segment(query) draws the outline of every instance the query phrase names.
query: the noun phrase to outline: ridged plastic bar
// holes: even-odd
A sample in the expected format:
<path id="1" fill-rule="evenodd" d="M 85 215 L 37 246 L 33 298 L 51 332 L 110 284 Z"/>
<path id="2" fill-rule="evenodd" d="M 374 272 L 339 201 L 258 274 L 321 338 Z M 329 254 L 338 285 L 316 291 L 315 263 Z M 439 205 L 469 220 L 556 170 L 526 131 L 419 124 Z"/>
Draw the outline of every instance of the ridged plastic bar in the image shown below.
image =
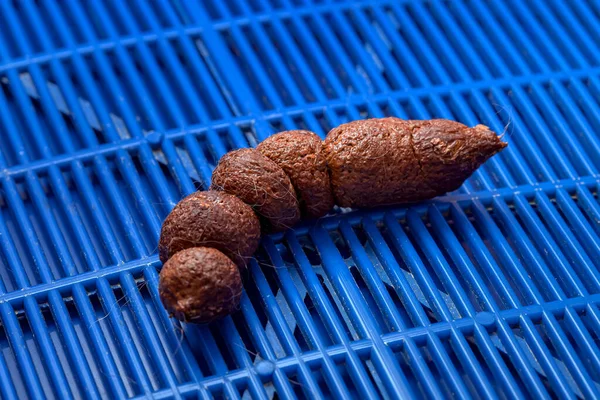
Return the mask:
<path id="1" fill-rule="evenodd" d="M 203 398 L 253 399 L 332 398 L 599 398 L 600 390 L 600 2 L 559 0 L 364 0 L 82 1 L 21 0 L 0 2 L 0 398 Z M 457 192 L 411 207 L 344 212 L 265 238 L 251 269 L 239 312 L 210 326 L 183 326 L 168 317 L 159 300 L 157 243 L 162 220 L 183 196 L 208 186 L 212 169 L 226 151 L 255 145 L 276 131 L 307 128 L 324 137 L 332 127 L 351 120 L 391 115 L 410 119 L 449 118 L 471 125 L 482 123 L 503 134 L 510 147 L 486 163 Z"/>

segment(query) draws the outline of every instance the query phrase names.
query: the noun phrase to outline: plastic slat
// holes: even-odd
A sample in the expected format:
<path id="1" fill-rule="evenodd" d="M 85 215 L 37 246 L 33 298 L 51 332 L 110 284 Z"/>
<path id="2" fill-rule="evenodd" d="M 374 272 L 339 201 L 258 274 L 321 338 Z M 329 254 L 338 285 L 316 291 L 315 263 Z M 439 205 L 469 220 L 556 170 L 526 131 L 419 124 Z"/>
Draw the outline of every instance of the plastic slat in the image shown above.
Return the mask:
<path id="1" fill-rule="evenodd" d="M 522 29 L 519 19 L 514 18 L 512 11 L 507 9 L 499 10 L 496 4 L 489 5 L 495 9 L 493 11 L 498 18 L 502 18 L 503 26 L 512 33 L 512 37 L 519 37 L 520 39 L 518 43 L 526 48 L 528 52 L 528 57 L 531 57 L 537 68 L 539 68 L 543 71 L 549 71 L 550 67 L 547 61 L 546 61 L 528 35 Z M 483 12 L 491 13 L 491 10 Z M 506 22 L 510 22 L 509 24 L 505 25 Z M 508 49 L 513 46 L 507 46 Z M 483 10 L 483 7 L 479 8 Z"/>
<path id="2" fill-rule="evenodd" d="M 514 141 L 511 145 L 517 147 L 514 151 L 514 155 L 511 159 L 515 166 L 510 169 L 516 171 L 515 174 L 526 174 L 521 181 L 531 185 L 537 181 L 536 176 L 542 176 L 546 179 L 553 181 L 557 179 L 552 166 L 547 162 L 547 158 L 541 150 L 541 148 L 527 130 L 518 128 L 524 125 L 522 120 L 519 115 L 509 114 L 510 121 L 509 132 L 513 132 L 515 136 L 519 137 L 520 141 Z M 510 101 L 502 89 L 492 88 L 491 93 L 495 99 L 503 104 L 510 104 Z M 518 149 L 521 147 L 528 152 L 529 158 L 535 160 L 534 171 L 529 167 L 526 160 Z M 485 104 L 481 107 L 485 107 L 487 116 L 492 118 L 492 121 L 498 117 L 492 117 L 493 111 L 489 109 L 489 105 Z M 493 124 L 495 129 L 502 127 L 497 124 Z M 505 125 L 502 129 L 508 129 Z"/>
<path id="3" fill-rule="evenodd" d="M 433 219 L 433 228 L 442 239 L 446 249 L 450 254 L 453 259 L 455 264 L 460 268 L 460 272 L 468 279 L 468 282 L 477 293 L 477 297 L 481 298 L 485 303 L 486 309 L 493 312 L 498 312 L 499 308 L 488 288 L 482 285 L 482 280 L 477 274 L 473 265 L 445 221 L 440 213 L 436 209 L 432 208 L 429 213 Z M 543 397 L 547 397 L 546 392 L 538 377 L 527 362 L 523 353 L 512 334 L 512 332 L 507 333 L 508 327 L 505 322 L 499 319 L 499 333 L 503 339 L 507 341 L 507 348 L 511 357 L 522 369 L 523 378 L 527 378 L 531 384 L 528 388 L 532 393 Z"/>
<path id="4" fill-rule="evenodd" d="M 450 380 L 454 386 L 454 389 L 458 395 L 462 397 L 469 396 L 466 392 L 466 387 L 457 379 L 457 373 L 453 366 L 448 362 L 449 358 L 440 341 L 434 334 L 428 340 L 430 351 L 444 362 L 437 369 L 443 369 L 451 376 Z M 370 241 L 375 247 L 378 257 L 391 258 L 390 250 L 383 244 L 383 240 L 371 220 L 365 220 L 365 229 Z M 408 294 L 411 314 L 415 315 L 420 325 L 428 325 L 430 324 L 420 305 L 416 302 L 411 289 L 407 287 L 407 282 L 398 274 L 398 280 L 404 289 L 403 292 Z M 439 312 L 442 307 L 442 319 L 447 321 L 452 319 L 448 309 L 440 306 L 440 300 L 436 289 L 431 290 L 431 283 L 425 284 L 430 302 L 436 304 L 436 308 Z M 410 340 L 406 340 L 409 346 L 414 346 Z M 460 345 L 464 345 L 464 341 L 459 338 Z M 399 330 L 407 330 L 402 325 Z M 477 375 L 480 381 L 483 379 L 481 375 Z M 384 268 L 394 268 L 394 266 L 388 266 Z M 418 278 L 423 277 L 419 273 Z"/>
<path id="5" fill-rule="evenodd" d="M 292 59 L 292 63 L 297 65 L 298 73 L 302 74 L 304 83 L 309 86 L 311 95 L 315 97 L 317 101 L 321 102 L 326 100 L 326 96 L 320 85 L 312 79 L 310 72 L 310 68 L 307 64 L 307 60 L 303 56 L 297 46 L 288 32 L 288 27 L 283 25 L 279 19 L 274 19 L 272 22 L 274 32 L 283 45 L 280 51 L 286 51 L 288 56 Z M 314 44 L 307 44 L 306 41 L 311 39 L 305 34 L 301 36 L 303 41 L 302 45 L 311 47 L 312 56 L 317 55 L 314 53 L 316 50 Z M 299 24 L 302 28 L 297 27 L 298 31 L 304 27 L 303 24 Z M 338 95 L 342 92 L 339 90 Z M 298 20 L 294 19 L 294 23 Z"/>
<path id="6" fill-rule="evenodd" d="M 43 318 L 39 312 L 37 305 L 32 299 L 27 299 L 25 303 L 27 314 L 33 324 L 32 328 L 40 343 L 41 350 L 50 365 L 59 364 L 48 337 L 46 325 L 42 323 Z M 77 346 L 77 342 L 74 342 L 72 347 L 69 349 L 72 360 L 81 366 L 78 370 L 81 379 L 88 384 L 92 381 L 87 368 L 82 364 L 81 351 Z M 48 214 L 41 211 L 53 236 L 59 255 L 66 256 L 66 249 L 61 237 L 57 235 L 57 229 L 55 224 L 52 219 Z M 49 372 L 53 379 L 57 392 L 64 396 L 69 396 L 69 390 L 65 385 L 65 377 L 62 370 L 50 368 Z M 51 279 L 48 266 L 42 261 L 45 256 L 37 255 L 39 270 L 43 280 L 49 282 Z M 41 201 L 46 197 L 39 192 L 41 191 L 35 180 L 30 187 L 34 195 L 34 198 Z M 68 323 L 64 318 L 58 318 L 62 326 L 62 332 L 67 338 L 73 334 L 69 330 Z M 61 299 L 52 296 L 52 303 L 59 314 L 63 311 Z M 38 126 L 34 125 L 31 127 L 36 133 L 43 150 L 49 147 L 44 143 Z M 67 274 L 71 275 L 75 273 L 67 258 L 64 260 Z M 38 206 L 40 210 L 45 210 L 49 209 L 48 204 L 42 204 Z M 26 103 L 22 103 L 22 108 L 27 109 Z M 34 117 L 30 117 L 30 121 L 35 121 Z M 94 396 L 93 391 L 89 396 Z"/>
<path id="7" fill-rule="evenodd" d="M 376 368 L 384 370 L 383 377 L 387 390 L 408 395 L 410 390 L 406 379 L 391 358 L 391 354 L 388 348 L 383 345 L 377 333 L 377 329 L 356 286 L 351 283 L 354 281 L 343 263 L 340 263 L 340 256 L 332 248 L 330 239 L 326 235 L 322 228 L 317 227 L 310 232 L 324 260 L 324 266 L 337 292 L 343 297 L 347 299 L 350 310 L 351 317 L 361 335 L 374 341 L 374 361 Z M 393 385 L 394 382 L 402 386 Z"/>
<path id="8" fill-rule="evenodd" d="M 236 89 L 234 92 L 237 96 L 238 103 L 242 105 L 245 112 L 255 113 L 259 114 L 259 107 L 257 101 L 247 88 L 247 84 L 238 69 L 229 52 L 224 50 L 228 47 L 219 35 L 211 29 L 205 29 L 202 34 L 206 41 L 206 45 L 212 57 L 215 57 L 216 67 L 226 65 L 230 81 L 235 82 L 244 82 L 244 85 L 235 85 Z M 207 17 L 202 9 L 198 7 L 189 7 L 188 3 L 181 4 L 189 14 L 191 18 L 196 20 L 204 26 L 208 27 Z M 266 137 L 262 130 L 263 125 L 257 121 L 256 131 L 258 140 L 261 141 Z"/>
<path id="9" fill-rule="evenodd" d="M 288 327 L 283 314 L 268 286 L 266 279 L 255 262 L 251 263 L 252 274 L 258 288 L 264 295 L 265 306 L 267 314 L 272 322 L 277 336 L 287 354 L 297 357 L 300 355 L 301 351 Z M 300 385 L 312 396 L 321 397 L 322 395 L 311 372 L 302 360 L 298 357 L 298 372 L 300 376 Z"/>
<path id="10" fill-rule="evenodd" d="M 272 347 L 263 329 L 247 295 L 242 295 L 241 309 L 245 316 L 248 322 L 248 326 L 258 351 L 265 360 L 272 360 L 276 358 Z M 247 368 L 251 367 L 252 363 L 243 342 L 238 335 L 233 333 L 235 331 L 231 319 L 227 318 L 224 322 L 219 323 L 226 335 L 226 340 L 232 344 L 231 349 L 235 357 L 240 364 Z M 275 369 L 274 374 L 274 383 L 277 390 L 283 396 L 292 398 L 293 390 L 291 386 L 295 383 L 290 381 L 282 369 Z M 267 398 L 264 388 L 256 375 L 251 374 L 249 378 L 250 382 L 250 390 L 253 398 Z"/>
<path id="11" fill-rule="evenodd" d="M 544 219 L 546 220 L 547 224 L 554 233 L 555 237 L 559 237 L 563 240 L 560 242 L 568 259 L 572 261 L 571 265 L 576 268 L 575 272 L 585 284 L 589 291 L 594 292 L 600 290 L 599 286 L 598 273 L 593 265 L 593 263 L 581 246 L 575 239 L 570 229 L 558 214 L 546 195 L 539 194 L 536 197 L 536 202 Z"/>
<path id="12" fill-rule="evenodd" d="M 305 332 L 305 335 L 310 337 L 316 348 L 324 354 L 323 358 L 325 370 L 328 378 L 328 383 L 335 388 L 336 396 L 343 398 L 349 398 L 350 396 L 334 363 L 331 359 L 324 351 L 325 347 L 307 309 L 303 305 L 303 300 L 294 286 L 292 279 L 285 267 L 272 242 L 266 241 L 265 246 L 273 263 L 273 267 L 282 282 L 283 293 L 287 300 L 299 323 L 299 327 Z M 265 283 L 263 274 L 257 271 L 256 273 L 261 279 Z M 266 293 L 271 293 L 270 288 Z"/>
<path id="13" fill-rule="evenodd" d="M 387 291 L 376 271 L 373 267 L 356 236 L 348 224 L 342 222 L 340 229 L 347 242 L 351 247 L 354 257 L 358 263 L 358 267 L 362 275 L 370 287 L 370 291 L 377 301 L 380 308 L 385 310 L 385 314 L 390 320 L 392 330 L 402 331 L 406 329 L 406 324 L 404 323 Z M 415 370 L 415 374 L 419 376 L 420 380 L 425 381 L 426 389 L 429 396 L 436 397 L 442 396 L 431 373 L 427 367 L 418 349 L 411 339 L 407 339 L 403 346 L 409 354 L 411 368 Z M 415 305 L 417 302 L 413 295 L 407 303 L 412 305 L 409 310 L 413 317 L 421 324 L 426 324 L 427 319 L 419 305 Z M 405 281 L 401 283 L 404 288 L 404 292 L 410 293 L 409 283 Z M 433 343 L 439 345 L 434 338 Z"/>
<path id="14" fill-rule="evenodd" d="M 93 386 L 89 384 L 85 386 L 93 388 Z M 76 341 L 72 341 L 74 343 L 78 343 Z M 85 372 L 85 369 L 84 370 Z"/>
<path id="15" fill-rule="evenodd" d="M 543 303 L 544 295 L 549 299 L 561 299 L 565 297 L 563 290 L 557 286 L 554 277 L 545 264 L 539 261 L 541 257 L 533 245 L 526 236 L 507 204 L 501 201 L 494 201 L 494 212 L 498 214 L 499 222 L 494 221 L 486 210 L 480 204 L 473 209 L 475 216 L 480 222 L 488 240 L 496 242 L 494 248 L 502 251 L 499 256 L 503 266 L 507 271 L 519 284 L 518 288 L 528 303 Z M 521 263 L 514 250 L 510 249 L 510 245 L 497 225 L 498 224 L 505 229 L 507 238 L 514 237 L 523 238 L 515 243 L 521 257 L 525 258 L 526 263 Z M 534 284 L 532 278 L 543 287 L 539 288 Z M 535 266 L 531 272 L 526 266 Z"/>
<path id="16" fill-rule="evenodd" d="M 447 277 L 448 283 L 444 285 L 451 291 L 455 292 L 455 297 L 459 299 L 463 314 L 477 320 L 478 316 L 472 306 L 467 301 L 468 298 L 466 294 L 461 288 L 460 284 L 450 269 L 448 264 L 444 261 L 442 255 L 420 219 L 413 215 L 413 217 L 409 216 L 409 221 L 412 220 L 411 226 L 420 241 L 425 243 L 427 253 L 430 260 L 440 275 Z M 486 361 L 493 363 L 493 367 L 496 373 L 500 375 L 506 386 L 507 390 L 518 396 L 522 396 L 522 394 L 517 386 L 513 384 L 510 378 L 509 372 L 501 360 L 485 329 L 479 323 L 475 327 L 482 348 L 483 346 L 487 354 Z M 454 332 L 456 337 L 462 334 Z M 430 214 L 435 212 L 432 207 Z M 464 344 L 464 339 L 460 339 Z"/>
<path id="17" fill-rule="evenodd" d="M 101 368 L 108 377 L 118 377 L 119 375 L 117 368 L 114 361 L 111 356 L 101 329 L 98 327 L 92 305 L 91 305 L 86 292 L 79 286 L 74 286 L 74 298 L 83 318 L 84 323 L 88 326 L 87 330 L 95 350 L 94 355 L 99 361 Z M 118 379 L 108 379 L 108 384 L 112 391 L 112 395 L 116 397 L 126 397 L 126 390 L 122 382 Z"/>
<path id="18" fill-rule="evenodd" d="M 598 32 L 598 25 L 594 21 L 592 14 L 586 11 L 584 7 L 579 4 L 575 4 L 572 11 L 569 7 L 561 7 L 560 4 L 556 3 L 555 6 L 561 12 L 567 15 L 570 22 L 576 19 L 578 26 L 582 22 L 588 29 L 596 33 Z M 595 46 L 588 38 L 589 31 L 585 29 L 579 29 L 575 26 L 572 28 L 577 29 L 577 33 L 582 33 L 583 41 L 584 39 L 587 45 Z M 593 56 L 597 58 L 597 55 L 592 53 Z"/>
<path id="19" fill-rule="evenodd" d="M 567 192 L 558 190 L 556 199 L 558 207 L 566 216 L 573 226 L 573 230 L 586 250 L 588 254 L 592 259 L 596 259 L 600 254 L 600 248 L 595 245 L 600 239 L 593 229 L 594 224 L 590 224 Z"/>
<path id="20" fill-rule="evenodd" d="M 163 148 L 167 156 L 171 155 L 171 164 L 178 179 L 177 180 L 183 192 L 189 192 L 194 191 L 189 178 L 184 178 L 185 174 L 180 163 L 173 160 L 175 158 L 172 156 L 173 146 L 169 141 L 165 141 Z M 101 52 L 93 52 L 98 59 L 98 64 L 102 69 L 103 75 L 108 77 L 114 88 L 112 92 L 119 93 L 123 92 L 118 87 L 116 80 L 109 67 L 109 63 Z M 134 83 L 137 83 L 137 89 L 143 94 L 143 86 L 137 78 L 136 74 L 132 72 L 131 68 L 127 70 L 127 66 L 131 66 L 131 61 L 121 47 L 117 47 L 117 53 L 125 66 L 125 70 L 129 72 L 129 75 Z M 96 107 L 100 107 L 100 110 L 105 109 L 104 106 L 96 102 Z M 89 76 L 84 76 L 84 81 L 91 83 Z M 113 126 L 105 117 L 104 119 L 109 126 Z M 127 106 L 121 108 L 128 114 Z M 79 11 L 79 7 L 74 7 L 73 11 Z M 88 30 L 88 37 L 93 34 Z M 106 110 L 100 113 L 106 115 Z M 97 15 L 106 15 L 101 12 Z M 135 119 L 132 115 L 130 121 Z M 156 126 L 161 129 L 161 124 Z M 102 5 L 96 2 L 96 5 L 100 6 Z M 106 26 L 111 22 L 105 22 Z M 173 204 L 171 200 L 168 204 Z M 129 124 L 135 126 L 135 123 Z M 147 60 L 151 62 L 152 59 Z"/>
<path id="21" fill-rule="evenodd" d="M 589 64 L 579 47 L 578 43 L 573 41 L 573 38 L 559 22 L 555 15 L 549 11 L 548 7 L 540 7 L 537 1 L 530 6 L 528 6 L 532 13 L 535 13 L 539 22 L 542 19 L 546 33 L 545 37 L 557 35 L 562 38 L 560 42 L 557 41 L 558 46 L 556 46 L 558 51 L 563 50 L 563 54 L 568 54 L 576 61 L 576 67 L 589 67 Z"/>
<path id="22" fill-rule="evenodd" d="M 394 243 L 399 249 L 405 262 L 421 282 L 420 286 L 424 287 L 431 303 L 436 304 L 434 311 L 440 320 L 449 321 L 453 319 L 447 305 L 440 296 L 434 282 L 423 271 L 424 267 L 420 262 L 414 249 L 408 240 L 408 238 L 395 221 L 388 217 L 386 221 L 387 225 L 394 236 Z M 478 366 L 464 338 L 460 333 L 452 332 L 452 341 L 455 347 L 459 357 L 465 366 L 476 380 L 476 385 L 482 396 L 494 396 L 490 391 L 490 383 L 485 375 Z M 414 229 L 414 221 L 409 223 L 412 229 Z M 516 391 L 512 387 L 511 391 Z M 410 215 L 408 220 L 411 221 Z M 508 381 L 508 385 L 512 384 Z"/>
<path id="23" fill-rule="evenodd" d="M 4 328 L 10 342 L 21 371 L 26 381 L 28 391 L 30 396 L 35 397 L 39 396 L 43 397 L 44 393 L 37 374 L 34 369 L 30 355 L 25 351 L 26 347 L 23 341 L 23 335 L 13 309 L 6 303 L 1 305 L 0 314 Z M 16 274 L 17 283 L 22 286 L 26 286 L 26 278 L 24 273 L 16 256 L 16 251 L 5 226 L 4 220 L 0 218 L 0 231 L 2 239 L 1 243 L 3 251 L 7 256 L 8 265 Z M 6 291 L 2 283 L 0 289 L 3 293 Z M 7 390 L 14 391 L 14 387 L 8 386 Z"/>
<path id="24" fill-rule="evenodd" d="M 227 367 L 214 341 L 214 339 L 208 330 L 204 328 L 198 328 L 187 326 L 183 327 L 185 335 L 192 341 L 198 340 L 198 344 L 191 348 L 202 347 L 202 355 L 206 362 L 208 363 L 215 374 L 225 375 L 227 371 Z M 239 396 L 238 392 L 234 387 L 230 380 L 224 377 L 222 385 L 227 396 L 234 398 L 240 397 Z"/>
<path id="25" fill-rule="evenodd" d="M 565 90 L 564 85 L 556 84 L 551 88 L 557 92 L 560 101 L 559 105 L 575 120 L 573 122 L 577 124 L 577 128 L 580 129 L 585 136 L 585 139 L 589 141 L 590 147 L 585 147 L 594 153 L 589 155 L 595 158 L 594 164 L 598 164 L 598 149 L 597 147 L 600 143 L 598 143 L 598 138 L 593 134 L 593 130 L 590 123 L 577 107 L 575 103 L 569 99 L 568 95 Z M 575 89 L 580 96 L 591 102 L 591 100 L 578 80 L 573 80 L 569 82 Z"/>
<path id="26" fill-rule="evenodd" d="M 318 279 L 306 257 L 299 242 L 293 234 L 288 234 L 287 239 L 292 253 L 296 261 L 299 265 L 301 275 L 309 293 L 320 313 L 329 327 L 330 335 L 334 337 L 336 342 L 341 342 L 347 355 L 347 360 L 352 367 L 350 373 L 363 395 L 372 397 L 376 396 L 376 392 L 360 362 L 359 357 L 351 347 L 347 336 L 340 320 L 339 320 Z"/>
<path id="27" fill-rule="evenodd" d="M 523 325 L 525 328 L 525 334 L 533 346 L 536 353 L 545 370 L 553 377 L 552 383 L 556 391 L 562 391 L 566 395 L 571 392 L 567 382 L 561 375 L 555 362 L 549 352 L 547 348 L 540 344 L 543 340 L 533 326 L 529 319 L 523 317 Z M 503 293 L 500 295 L 511 304 L 518 304 L 518 300 L 515 298 L 515 294 L 505 285 L 499 285 Z M 484 253 L 488 253 L 482 250 L 477 253 L 481 253 L 480 260 L 487 263 L 492 269 L 496 269 L 490 259 L 491 258 Z M 570 360 L 572 363 L 572 368 L 579 369 L 578 360 Z M 471 233 L 468 237 L 478 242 L 479 240 L 475 235 L 475 233 Z M 553 321 L 550 319 L 548 324 L 553 325 Z M 580 383 L 585 381 L 585 377 L 582 377 Z M 464 214 L 460 210 L 461 218 Z M 480 250 L 482 244 L 478 244 Z M 583 371 L 577 371 L 584 375 Z M 559 344 L 564 346 L 564 342 Z"/>
<path id="28" fill-rule="evenodd" d="M 45 89 L 45 83 L 39 78 L 37 87 L 38 86 L 44 100 L 44 104 L 52 118 L 53 124 L 58 132 L 64 132 L 65 128 L 64 124 L 58 115 L 54 111 L 55 109 L 49 99 L 49 95 Z M 72 203 L 69 193 L 62 179 L 58 178 L 57 190 L 59 191 L 60 195 L 68 205 Z M 81 225 L 81 223 L 73 213 L 67 214 L 73 218 L 71 224 L 72 226 L 77 227 Z M 80 240 L 83 246 L 88 247 L 86 253 L 91 255 L 92 252 L 87 245 L 89 242 L 87 238 L 83 237 Z M 61 141 L 66 148 L 69 149 L 70 144 L 68 140 L 61 135 Z M 81 177 L 82 167 L 80 164 L 75 164 L 74 168 L 78 172 L 78 176 Z M 54 168 L 51 171 L 51 176 L 56 176 Z M 32 73 L 38 72 L 34 65 Z M 32 11 L 32 16 L 35 17 L 36 13 Z M 36 73 L 33 75 L 37 77 L 40 75 Z M 88 139 L 90 137 L 89 135 L 85 138 Z"/>

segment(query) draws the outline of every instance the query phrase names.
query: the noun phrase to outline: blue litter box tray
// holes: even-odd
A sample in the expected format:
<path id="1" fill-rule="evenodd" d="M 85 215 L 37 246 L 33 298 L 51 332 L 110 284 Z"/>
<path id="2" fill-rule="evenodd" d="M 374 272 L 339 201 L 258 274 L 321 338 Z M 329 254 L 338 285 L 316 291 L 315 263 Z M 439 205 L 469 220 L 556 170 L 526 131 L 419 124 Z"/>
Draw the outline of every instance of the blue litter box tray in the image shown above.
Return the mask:
<path id="1" fill-rule="evenodd" d="M 600 2 L 571 0 L 334 1 L 329 0 L 83 1 L 18 0 L 0 2 L 0 385 L 1 398 L 226 398 L 230 399 L 347 398 L 600 398 L 600 199 Z M 217 160 L 230 149 L 252 146 L 277 130 L 307 128 L 324 137 L 330 128 L 351 120 L 390 115 L 414 119 L 449 118 L 471 125 L 483 123 L 504 134 L 508 149 L 485 164 L 455 193 L 409 208 L 396 207 L 362 212 L 344 212 L 265 239 L 250 272 L 239 312 L 210 326 L 182 326 L 168 318 L 157 295 L 159 262 L 156 249 L 161 222 L 180 198 L 206 186 Z"/>

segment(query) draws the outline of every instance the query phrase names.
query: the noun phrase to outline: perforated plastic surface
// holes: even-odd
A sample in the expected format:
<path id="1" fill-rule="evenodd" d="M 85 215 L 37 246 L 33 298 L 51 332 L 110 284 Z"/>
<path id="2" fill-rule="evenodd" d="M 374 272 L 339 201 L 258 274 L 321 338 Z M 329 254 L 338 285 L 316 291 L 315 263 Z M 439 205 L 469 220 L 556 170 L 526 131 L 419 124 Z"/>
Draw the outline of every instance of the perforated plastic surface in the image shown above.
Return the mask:
<path id="1" fill-rule="evenodd" d="M 313 1 L 309 0 L 95 1 L 6 0 L 0 2 L 0 386 L 1 398 L 154 398 L 292 398 L 501 397 L 600 397 L 600 205 L 598 198 L 600 151 L 600 2 L 589 0 Z M 418 119 L 443 117 L 474 125 L 481 122 L 504 134 L 510 147 L 487 163 L 458 192 L 415 207 L 344 213 L 266 239 L 250 274 L 239 313 L 209 326 L 179 326 L 169 319 L 157 297 L 157 240 L 162 219 L 183 195 L 206 186 L 217 159 L 232 148 L 251 146 L 278 130 L 307 128 L 324 137 L 329 128 L 349 120 L 387 115 Z"/>

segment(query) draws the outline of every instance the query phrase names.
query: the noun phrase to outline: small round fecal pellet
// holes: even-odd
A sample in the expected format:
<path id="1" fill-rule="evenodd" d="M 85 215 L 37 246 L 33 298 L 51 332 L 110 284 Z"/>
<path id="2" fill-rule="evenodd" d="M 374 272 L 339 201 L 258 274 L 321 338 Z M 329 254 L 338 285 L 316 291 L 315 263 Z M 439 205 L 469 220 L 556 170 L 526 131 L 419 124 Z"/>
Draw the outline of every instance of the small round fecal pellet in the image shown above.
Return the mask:
<path id="1" fill-rule="evenodd" d="M 224 254 L 216 249 L 204 247 L 195 247 L 179 251 L 165 263 L 160 273 L 159 292 L 160 298 L 166 310 L 178 320 L 190 323 L 207 323 L 226 316 L 232 313 L 238 308 L 243 288 L 240 273 L 235 263 Z"/>
<path id="2" fill-rule="evenodd" d="M 319 218 L 325 215 L 333 208 L 334 204 L 326 162 L 322 149 L 322 141 L 315 133 L 303 130 L 292 130 L 278 133 L 266 139 L 257 146 L 257 150 L 280 166 L 288 176 L 296 191 L 302 215 L 309 218 Z"/>
<path id="3" fill-rule="evenodd" d="M 248 148 L 230 152 L 224 155 L 220 160 L 212 175 L 211 190 L 222 190 L 238 197 L 253 208 L 259 216 L 265 232 L 273 232 L 285 230 L 293 226 L 300 218 L 300 212 L 294 189 L 288 177 L 282 168 L 256 150 Z"/>
<path id="4" fill-rule="evenodd" d="M 215 248 L 221 251 L 230 258 L 240 267 L 244 267 L 257 248 L 260 240 L 260 223 L 252 208 L 236 197 L 221 191 L 204 191 L 194 193 L 179 202 L 165 220 L 162 227 L 159 245 L 160 260 L 164 263 L 177 252 L 187 248 L 203 246 Z"/>

